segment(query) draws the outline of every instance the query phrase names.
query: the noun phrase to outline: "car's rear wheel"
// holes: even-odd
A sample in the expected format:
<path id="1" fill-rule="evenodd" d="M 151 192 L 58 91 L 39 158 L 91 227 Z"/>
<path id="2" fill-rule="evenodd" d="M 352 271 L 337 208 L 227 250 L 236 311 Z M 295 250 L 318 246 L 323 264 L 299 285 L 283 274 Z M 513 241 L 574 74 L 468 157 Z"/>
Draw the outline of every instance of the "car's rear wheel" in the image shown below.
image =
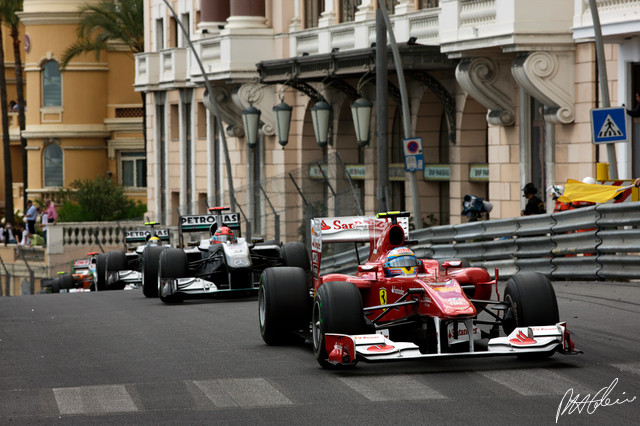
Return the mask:
<path id="1" fill-rule="evenodd" d="M 59 277 L 54 279 L 51 282 L 50 289 L 51 287 L 51 293 L 60 293 L 60 279 Z"/>
<path id="2" fill-rule="evenodd" d="M 258 297 L 259 323 L 262 339 L 269 345 L 283 344 L 291 341 L 294 331 L 308 328 L 310 316 L 309 308 L 310 302 L 305 272 L 301 268 L 293 267 L 276 267 L 265 269 L 261 276 Z"/>
<path id="3" fill-rule="evenodd" d="M 312 329 L 314 354 L 319 364 L 324 368 L 334 367 L 328 360 L 328 354 L 325 347 L 325 334 L 330 333 L 353 335 L 362 334 L 365 327 L 364 322 L 363 305 L 360 292 L 354 284 L 347 282 L 326 282 L 319 287 L 314 300 L 312 315 Z"/>
<path id="4" fill-rule="evenodd" d="M 310 262 L 308 254 L 306 248 L 303 243 L 299 242 L 291 242 L 287 243 L 284 243 L 281 249 L 281 253 L 283 261 L 286 266 L 302 268 L 305 272 L 310 272 Z"/>
<path id="5" fill-rule="evenodd" d="M 148 298 L 154 298 L 158 297 L 158 271 L 160 255 L 164 247 L 152 247 L 146 247 L 143 252 L 142 261 L 142 278 L 143 294 Z"/>
<path id="6" fill-rule="evenodd" d="M 106 279 L 107 275 L 106 268 L 106 264 L 108 253 L 102 253 L 98 255 L 96 261 L 96 291 L 102 291 L 106 290 Z"/>
<path id="7" fill-rule="evenodd" d="M 542 274 L 534 272 L 517 274 L 509 279 L 504 294 L 504 300 L 508 306 L 503 319 L 503 329 L 508 336 L 516 327 L 526 327 L 533 326 L 554 325 L 559 322 L 559 313 L 557 301 L 553 287 L 547 277 Z M 554 351 L 527 355 L 523 358 L 546 358 L 552 355 Z"/>
<path id="8" fill-rule="evenodd" d="M 126 269 L 127 263 L 126 254 L 122 251 L 116 250 L 108 253 L 106 263 L 106 271 L 105 284 L 107 289 L 112 290 L 122 290 L 125 286 L 124 282 L 120 282 L 118 279 L 118 272 Z"/>
<path id="9" fill-rule="evenodd" d="M 63 289 L 67 290 L 71 289 L 75 287 L 74 284 L 73 276 L 69 274 L 64 274 L 59 277 L 60 289 Z"/>
<path id="10" fill-rule="evenodd" d="M 166 294 L 164 296 L 161 286 L 164 279 L 177 279 L 186 277 L 188 269 L 188 262 L 186 254 L 183 250 L 175 248 L 164 248 L 160 254 L 158 265 L 158 278 L 159 286 L 158 290 L 161 301 L 168 304 L 181 303 L 184 299 L 182 294 L 178 293 Z"/>

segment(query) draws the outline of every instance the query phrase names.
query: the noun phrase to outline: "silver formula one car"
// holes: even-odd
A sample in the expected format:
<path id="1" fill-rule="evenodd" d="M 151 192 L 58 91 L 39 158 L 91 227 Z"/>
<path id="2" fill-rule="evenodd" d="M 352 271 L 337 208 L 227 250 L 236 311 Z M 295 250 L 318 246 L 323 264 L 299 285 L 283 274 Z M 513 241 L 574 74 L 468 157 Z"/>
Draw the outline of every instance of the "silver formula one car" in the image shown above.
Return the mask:
<path id="1" fill-rule="evenodd" d="M 210 209 L 211 214 L 181 216 L 179 226 L 180 238 L 182 242 L 184 233 L 209 231 L 209 238 L 190 243 L 183 249 L 165 248 L 161 251 L 158 262 L 157 275 L 158 290 L 161 300 L 166 303 L 179 303 L 189 296 L 200 297 L 218 293 L 242 292 L 249 293 L 257 293 L 261 273 L 268 267 L 287 266 L 299 267 L 310 277 L 310 263 L 307 251 L 303 244 L 299 242 L 284 243 L 256 241 L 250 242 L 236 234 L 240 235 L 240 217 L 238 213 L 225 212 L 229 207 L 216 207 Z M 144 271 L 148 271 L 145 265 Z"/>

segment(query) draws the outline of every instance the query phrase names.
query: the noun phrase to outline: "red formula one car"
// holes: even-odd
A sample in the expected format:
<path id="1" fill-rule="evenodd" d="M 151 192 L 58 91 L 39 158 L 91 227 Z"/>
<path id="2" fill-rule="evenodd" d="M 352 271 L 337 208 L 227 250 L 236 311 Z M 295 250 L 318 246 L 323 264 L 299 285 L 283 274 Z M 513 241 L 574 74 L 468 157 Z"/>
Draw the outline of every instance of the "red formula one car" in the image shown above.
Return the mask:
<path id="1" fill-rule="evenodd" d="M 259 292 L 259 324 L 262 337 L 268 345 L 288 342 L 296 333 L 311 337 L 316 359 L 324 367 L 355 365 L 359 361 L 371 362 L 433 357 L 514 355 L 530 358 L 546 358 L 556 353 L 577 354 L 565 322 L 560 322 L 557 302 L 552 285 L 544 275 L 536 273 L 520 273 L 508 280 L 501 300 L 497 288 L 498 270 L 493 280 L 484 268 L 470 267 L 460 260 L 440 262 L 432 259 L 417 259 L 408 246 L 408 212 L 379 214 L 377 218 L 359 217 L 312 219 L 312 283 L 308 283 L 303 270 L 296 268 L 269 268 L 262 274 Z M 356 275 L 336 274 L 319 275 L 323 242 L 370 242 L 370 254 L 366 263 L 358 265 Z"/>

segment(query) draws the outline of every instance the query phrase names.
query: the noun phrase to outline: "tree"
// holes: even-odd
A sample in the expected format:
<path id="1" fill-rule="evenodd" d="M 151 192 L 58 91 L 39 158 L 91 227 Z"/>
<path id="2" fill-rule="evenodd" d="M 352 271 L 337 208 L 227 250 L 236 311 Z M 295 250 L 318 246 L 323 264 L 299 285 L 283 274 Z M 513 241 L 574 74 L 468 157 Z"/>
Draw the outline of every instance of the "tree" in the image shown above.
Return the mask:
<path id="1" fill-rule="evenodd" d="M 75 191 L 64 190 L 61 195 L 65 200 L 58 212 L 58 220 L 62 222 L 73 221 L 109 221 L 138 218 L 142 217 L 147 208 L 144 204 L 130 200 L 124 193 L 124 187 L 116 184 L 109 178 L 99 174 L 93 179 L 76 180 L 69 185 Z"/>
<path id="2" fill-rule="evenodd" d="M 23 9 L 23 0 L 4 0 L 4 5 L 0 11 L 2 18 L 6 23 L 9 29 L 9 33 L 12 40 L 16 80 L 17 99 L 18 109 L 18 120 L 20 131 L 22 166 L 23 190 L 23 211 L 26 211 L 27 193 L 28 167 L 26 146 L 27 142 L 22 133 L 25 129 L 26 124 L 25 115 L 24 85 L 23 76 L 23 67 L 20 52 L 19 24 L 20 22 L 17 13 Z"/>
<path id="3" fill-rule="evenodd" d="M 87 4 L 80 8 L 81 21 L 77 30 L 77 41 L 67 48 L 61 59 L 61 67 L 63 71 L 74 56 L 86 53 L 94 52 L 98 59 L 101 52 L 109 49 L 109 42 L 124 42 L 133 54 L 144 52 L 144 31 L 143 0 L 103 0 L 96 4 Z M 146 152 L 146 94 L 141 92 L 143 111 L 143 136 Z"/>
<path id="4" fill-rule="evenodd" d="M 7 222 L 14 222 L 13 190 L 13 181 L 12 174 L 8 114 L 8 101 L 7 96 L 5 59 L 3 43 L 3 13 L 8 4 L 2 2 L 0 5 L 0 113 L 2 117 L 2 133 L 4 156 L 5 196 L 5 217 Z"/>

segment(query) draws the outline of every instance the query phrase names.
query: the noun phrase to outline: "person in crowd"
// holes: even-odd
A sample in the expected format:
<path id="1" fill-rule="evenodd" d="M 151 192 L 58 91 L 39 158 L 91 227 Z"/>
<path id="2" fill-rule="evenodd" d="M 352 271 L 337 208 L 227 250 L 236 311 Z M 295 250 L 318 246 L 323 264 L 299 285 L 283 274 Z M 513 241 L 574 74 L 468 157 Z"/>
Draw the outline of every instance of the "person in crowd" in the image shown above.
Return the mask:
<path id="1" fill-rule="evenodd" d="M 521 216 L 525 216 L 538 214 L 542 214 L 546 213 L 544 203 L 537 195 L 538 190 L 532 182 L 527 183 L 523 189 L 523 195 L 527 200 L 525 207 L 525 209 L 521 211 Z"/>
<path id="2" fill-rule="evenodd" d="M 631 116 L 632 117 L 640 117 L 640 93 L 636 92 L 635 94 L 636 106 L 632 109 L 626 109 L 627 114 Z"/>
<path id="3" fill-rule="evenodd" d="M 40 211 L 40 216 L 41 220 L 40 227 L 41 228 L 43 232 L 44 243 L 46 246 L 47 236 L 47 231 L 48 217 L 47 210 L 41 210 L 43 209 L 38 208 L 39 213 Z"/>
<path id="4" fill-rule="evenodd" d="M 20 223 L 18 226 L 19 234 L 21 235 L 21 239 L 19 243 L 19 245 L 26 247 L 29 247 L 31 244 L 31 237 L 32 233 L 29 230 L 24 224 Z"/>
<path id="5" fill-rule="evenodd" d="M 7 222 L 5 225 L 3 232 L 4 238 L 4 242 L 5 246 L 8 244 L 17 244 L 18 240 L 16 232 L 13 228 L 11 222 Z"/>
<path id="6" fill-rule="evenodd" d="M 32 201 L 27 199 L 27 208 L 25 218 L 27 226 L 26 228 L 32 235 L 36 233 L 35 223 L 37 218 L 37 210 Z"/>
<path id="7" fill-rule="evenodd" d="M 51 199 L 47 199 L 46 202 L 46 210 L 48 221 L 48 223 L 55 224 L 57 223 L 57 219 L 58 217 L 56 208 L 53 201 Z"/>

